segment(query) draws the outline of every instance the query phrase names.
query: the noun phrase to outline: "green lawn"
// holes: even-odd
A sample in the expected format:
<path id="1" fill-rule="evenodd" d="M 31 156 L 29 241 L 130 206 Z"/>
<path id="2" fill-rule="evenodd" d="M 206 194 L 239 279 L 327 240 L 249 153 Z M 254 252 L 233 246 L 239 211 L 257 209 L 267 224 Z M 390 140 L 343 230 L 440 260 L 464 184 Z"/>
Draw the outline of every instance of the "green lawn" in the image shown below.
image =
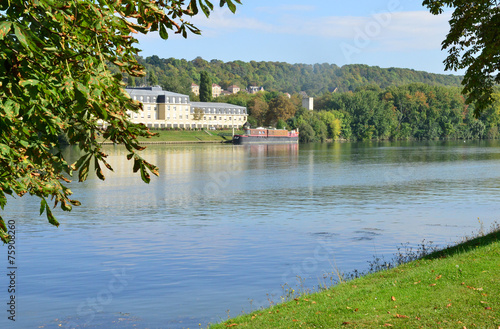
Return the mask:
<path id="1" fill-rule="evenodd" d="M 492 233 L 389 270 L 374 273 L 354 280 L 342 283 L 322 292 L 301 296 L 285 303 L 244 315 L 210 327 L 211 329 L 232 327 L 239 328 L 428 328 L 500 328 L 500 230 Z"/>
<path id="2" fill-rule="evenodd" d="M 194 130 L 151 130 L 151 132 L 158 134 L 150 138 L 139 137 L 139 141 L 147 143 L 148 142 L 219 142 L 230 141 L 232 138 L 232 130 L 204 130 L 200 131 Z M 235 130 L 235 134 L 242 133 L 242 131 Z M 220 136 L 222 134 L 225 136 Z"/>

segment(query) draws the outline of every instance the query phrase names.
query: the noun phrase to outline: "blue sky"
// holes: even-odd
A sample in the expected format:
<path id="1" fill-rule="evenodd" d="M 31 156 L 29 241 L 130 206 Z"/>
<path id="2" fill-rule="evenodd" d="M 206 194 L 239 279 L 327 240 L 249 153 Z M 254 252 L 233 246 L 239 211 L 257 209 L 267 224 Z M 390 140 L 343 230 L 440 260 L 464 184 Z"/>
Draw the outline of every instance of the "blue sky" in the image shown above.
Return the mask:
<path id="1" fill-rule="evenodd" d="M 202 36 L 190 35 L 187 40 L 173 33 L 167 41 L 163 40 L 156 34 L 138 37 L 142 51 L 140 55 L 144 57 L 156 55 L 162 58 L 172 57 L 182 59 L 191 60 L 199 56 L 207 60 L 218 59 L 225 62 L 234 60 L 251 61 L 272 61 L 294 63 L 327 63 L 341 65 L 360 63 L 375 66 L 408 68 L 436 73 L 463 74 L 463 72 L 444 71 L 443 61 L 447 52 L 441 50 L 441 43 L 448 31 L 451 12 L 436 16 L 432 15 L 421 5 L 422 1 L 400 0 L 345 1 L 329 0 L 242 0 L 242 4 L 234 15 L 227 9 L 217 9 L 208 19 L 203 16 L 194 17 L 192 22 L 202 30 Z"/>

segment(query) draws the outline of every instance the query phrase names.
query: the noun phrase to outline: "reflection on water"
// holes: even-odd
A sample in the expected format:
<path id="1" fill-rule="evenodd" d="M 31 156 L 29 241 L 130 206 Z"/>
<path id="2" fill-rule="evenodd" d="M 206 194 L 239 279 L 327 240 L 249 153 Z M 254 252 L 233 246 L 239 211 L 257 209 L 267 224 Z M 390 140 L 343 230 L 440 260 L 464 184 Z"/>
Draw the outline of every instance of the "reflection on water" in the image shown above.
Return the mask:
<path id="1" fill-rule="evenodd" d="M 17 244 L 19 256 L 18 328 L 73 326 L 124 328 L 133 324 L 145 328 L 191 328 L 217 321 L 245 310 L 267 305 L 268 296 L 277 299 L 282 293 L 281 284 L 294 284 L 298 275 L 311 287 L 316 286 L 322 273 L 331 272 L 333 263 L 343 271 L 364 270 L 373 255 L 390 257 L 400 243 L 418 244 L 424 239 L 443 245 L 479 229 L 478 216 L 486 228 L 497 219 L 500 176 L 500 149 L 497 142 L 438 142 L 418 143 L 402 142 L 397 143 L 347 143 L 300 145 L 265 145 L 235 146 L 229 145 L 149 146 L 143 156 L 160 167 L 161 177 L 153 177 L 149 185 L 142 183 L 139 176 L 131 173 L 133 164 L 125 159 L 126 150 L 117 146 L 106 147 L 114 172 L 109 172 L 104 183 L 93 177 L 81 184 L 71 184 L 71 188 L 83 205 L 70 213 L 58 213 L 60 228 L 49 227 L 44 218 L 38 216 L 39 203 L 32 199 L 10 200 L 4 217 L 16 219 L 18 229 Z M 76 159 L 79 152 L 68 148 L 68 155 Z M 0 287 L 7 287 L 6 277 L 1 276 Z M 6 326 L 6 317 L 0 317 L 0 328 Z M 0 265 L 6 268 L 6 257 L 2 257 Z"/>

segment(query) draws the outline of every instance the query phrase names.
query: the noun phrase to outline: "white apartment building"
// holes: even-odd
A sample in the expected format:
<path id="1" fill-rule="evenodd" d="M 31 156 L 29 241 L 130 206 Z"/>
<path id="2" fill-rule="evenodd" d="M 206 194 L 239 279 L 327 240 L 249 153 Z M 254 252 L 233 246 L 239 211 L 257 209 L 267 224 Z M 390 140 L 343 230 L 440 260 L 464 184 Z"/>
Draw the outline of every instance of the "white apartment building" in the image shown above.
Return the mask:
<path id="1" fill-rule="evenodd" d="M 133 123 L 142 123 L 151 128 L 176 128 L 191 129 L 204 128 L 208 129 L 213 128 L 240 128 L 246 121 L 248 116 L 246 107 L 222 103 L 190 102 L 189 96 L 162 90 L 159 86 L 153 87 L 143 87 L 125 88 L 132 99 L 139 101 L 143 103 L 143 110 L 136 113 L 131 112 L 127 113 Z"/>

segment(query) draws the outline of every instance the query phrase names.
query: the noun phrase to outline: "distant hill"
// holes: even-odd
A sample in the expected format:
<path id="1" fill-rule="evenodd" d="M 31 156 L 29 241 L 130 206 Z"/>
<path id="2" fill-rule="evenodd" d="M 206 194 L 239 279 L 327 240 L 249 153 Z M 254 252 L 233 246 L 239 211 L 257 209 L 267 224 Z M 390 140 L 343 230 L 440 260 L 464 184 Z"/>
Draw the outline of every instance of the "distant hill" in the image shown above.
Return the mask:
<path id="1" fill-rule="evenodd" d="M 168 90 L 189 95 L 191 83 L 199 83 L 200 71 L 208 71 L 214 83 L 218 84 L 224 89 L 234 84 L 244 89 L 251 85 L 262 86 L 269 91 L 287 92 L 293 94 L 304 91 L 310 96 L 317 96 L 337 90 L 339 92 L 353 91 L 360 87 L 371 85 L 376 85 L 382 88 L 418 82 L 430 85 L 453 86 L 461 86 L 462 76 L 436 74 L 400 68 L 384 68 L 359 64 L 347 65 L 340 67 L 334 64 L 290 64 L 282 62 L 245 62 L 241 61 L 223 62 L 219 60 L 213 60 L 209 62 L 199 57 L 191 61 L 173 58 L 163 59 L 155 55 L 147 58 L 140 58 L 140 62 L 145 66 L 148 73 L 148 77 L 131 79 L 128 84 L 158 84 Z"/>

